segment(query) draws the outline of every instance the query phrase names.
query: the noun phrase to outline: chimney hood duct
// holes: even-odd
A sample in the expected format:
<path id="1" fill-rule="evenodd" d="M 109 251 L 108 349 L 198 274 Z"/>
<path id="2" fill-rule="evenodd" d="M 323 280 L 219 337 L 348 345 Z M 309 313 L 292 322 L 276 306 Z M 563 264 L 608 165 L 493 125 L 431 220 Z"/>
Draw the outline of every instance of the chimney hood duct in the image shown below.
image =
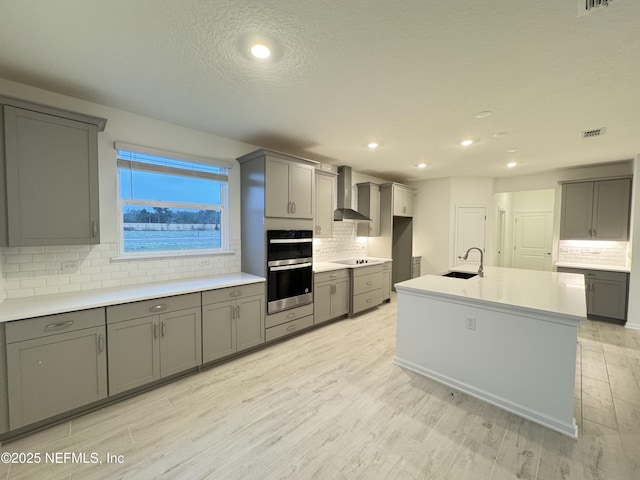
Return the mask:
<path id="1" fill-rule="evenodd" d="M 372 220 L 364 215 L 356 211 L 351 208 L 352 202 L 352 171 L 351 167 L 346 166 L 338 167 L 338 175 L 337 186 L 338 190 L 337 195 L 337 204 L 338 208 L 334 211 L 334 221 L 358 221 L 369 222 Z"/>

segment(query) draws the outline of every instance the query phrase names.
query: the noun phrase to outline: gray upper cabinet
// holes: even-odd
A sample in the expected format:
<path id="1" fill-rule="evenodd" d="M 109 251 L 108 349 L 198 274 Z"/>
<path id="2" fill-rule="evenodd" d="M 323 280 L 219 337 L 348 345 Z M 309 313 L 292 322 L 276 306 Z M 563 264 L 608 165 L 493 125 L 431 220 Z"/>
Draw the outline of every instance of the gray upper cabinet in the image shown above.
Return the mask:
<path id="1" fill-rule="evenodd" d="M 631 178 L 618 178 L 584 182 L 564 183 L 562 188 L 561 230 L 560 239 L 626 241 L 629 237 Z"/>
<path id="2" fill-rule="evenodd" d="M 267 155 L 265 171 L 265 216 L 270 217 L 299 218 L 313 219 L 313 216 L 315 171 L 313 166 Z"/>
<path id="3" fill-rule="evenodd" d="M 393 215 L 396 216 L 413 217 L 413 203 L 414 189 L 404 185 L 394 183 L 392 188 L 393 200 Z"/>
<path id="4" fill-rule="evenodd" d="M 0 165 L 6 174 L 0 183 L 0 243 L 5 246 L 96 244 L 100 241 L 97 131 L 104 128 L 104 120 L 26 103 L 0 97 L 1 116 L 0 121 Z"/>
<path id="5" fill-rule="evenodd" d="M 107 396 L 107 361 L 104 308 L 10 322 L 6 326 L 8 387 L 10 428 L 13 430 L 97 401 Z"/>
<path id="6" fill-rule="evenodd" d="M 358 211 L 371 219 L 371 222 L 358 222 L 357 227 L 357 235 L 365 237 L 376 237 L 380 235 L 380 186 L 377 184 L 366 182 L 357 184 L 358 192 Z"/>
<path id="7" fill-rule="evenodd" d="M 336 204 L 336 174 L 319 170 L 316 170 L 315 179 L 316 184 L 315 199 L 315 220 L 314 237 L 321 238 L 331 238 L 333 235 L 333 217 Z"/>

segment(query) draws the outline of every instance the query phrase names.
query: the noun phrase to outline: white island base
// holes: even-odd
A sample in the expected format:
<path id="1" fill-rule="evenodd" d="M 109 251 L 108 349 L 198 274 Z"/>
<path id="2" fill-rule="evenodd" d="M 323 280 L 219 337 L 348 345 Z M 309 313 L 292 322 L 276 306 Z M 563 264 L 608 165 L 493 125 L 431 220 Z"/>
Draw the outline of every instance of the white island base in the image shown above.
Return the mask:
<path id="1" fill-rule="evenodd" d="M 488 268 L 485 278 L 462 279 L 426 276 L 397 284 L 398 298 L 397 329 L 397 352 L 394 360 L 398 365 L 445 384 L 573 438 L 577 438 L 577 426 L 573 416 L 577 331 L 580 321 L 585 315 L 584 285 L 581 276 L 497 268 Z M 537 280 L 547 284 L 536 290 Z M 512 278 L 523 274 L 526 278 Z"/>

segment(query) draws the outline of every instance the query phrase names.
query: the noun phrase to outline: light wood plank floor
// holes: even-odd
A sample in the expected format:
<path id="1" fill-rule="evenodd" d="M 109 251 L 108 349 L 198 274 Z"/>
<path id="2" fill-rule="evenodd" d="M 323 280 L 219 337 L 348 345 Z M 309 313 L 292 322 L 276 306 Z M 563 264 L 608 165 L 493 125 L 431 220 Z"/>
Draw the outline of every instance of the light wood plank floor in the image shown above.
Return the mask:
<path id="1" fill-rule="evenodd" d="M 317 479 L 542 479 L 587 479 L 628 480 L 640 478 L 640 332 L 587 320 L 580 331 L 575 412 L 581 430 L 577 442 L 392 364 L 395 347 L 395 302 L 353 319 L 343 320 L 123 402 L 3 445 L 2 452 L 97 452 L 103 462 L 107 453 L 125 456 L 123 464 L 0 465 L 0 478 L 17 479 Z"/>

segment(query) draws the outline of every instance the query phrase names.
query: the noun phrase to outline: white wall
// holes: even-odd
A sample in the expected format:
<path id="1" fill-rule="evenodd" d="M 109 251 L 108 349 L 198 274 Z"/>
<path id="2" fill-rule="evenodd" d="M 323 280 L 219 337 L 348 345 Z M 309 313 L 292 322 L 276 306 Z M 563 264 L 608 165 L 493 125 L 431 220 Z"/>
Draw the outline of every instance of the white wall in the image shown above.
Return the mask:
<path id="1" fill-rule="evenodd" d="M 99 134 L 100 209 L 101 244 L 96 246 L 2 248 L 5 281 L 2 290 L 9 297 L 15 297 L 116 286 L 235 272 L 240 270 L 240 185 L 239 164 L 229 171 L 229 233 L 231 254 L 219 256 L 199 256 L 117 262 L 111 262 L 111 258 L 118 255 L 117 198 L 115 140 L 200 156 L 230 161 L 257 148 L 251 145 L 101 105 L 57 94 L 25 85 L 0 79 L 0 94 L 64 109 L 107 118 L 106 130 Z M 64 260 L 79 260 L 79 271 L 62 275 L 59 263 Z"/>
<path id="2" fill-rule="evenodd" d="M 453 249 L 455 222 L 455 205 L 487 206 L 487 217 L 486 265 L 494 265 L 496 260 L 497 230 L 497 208 L 501 203 L 511 213 L 507 219 L 509 226 L 513 221 L 513 212 L 516 208 L 512 203 L 515 197 L 519 209 L 535 210 L 535 201 L 541 201 L 541 211 L 553 205 L 554 221 L 553 259 L 557 259 L 557 248 L 560 225 L 561 188 L 557 182 L 633 174 L 633 163 L 628 161 L 594 166 L 589 166 L 558 170 L 541 174 L 490 179 L 481 177 L 475 178 L 462 177 L 454 178 L 434 179 L 411 183 L 417 190 L 414 223 L 414 255 L 422 255 L 422 274 L 436 274 L 447 270 L 453 263 Z M 508 242 L 513 234 L 508 231 Z M 533 193 L 539 190 L 547 190 L 547 192 Z M 514 192 L 520 192 L 520 196 L 514 196 Z"/>
<path id="3" fill-rule="evenodd" d="M 493 178 L 473 177 L 455 177 L 451 179 L 451 198 L 450 213 L 451 217 L 450 228 L 451 247 L 449 259 L 449 265 L 452 266 L 456 264 L 456 256 L 459 252 L 453 252 L 455 237 L 456 207 L 463 206 L 485 207 L 487 217 L 485 235 L 485 248 L 484 265 L 493 265 L 495 260 L 494 254 L 496 241 L 496 216 L 492 210 L 494 199 L 493 195 L 494 191 Z"/>
<path id="4" fill-rule="evenodd" d="M 414 199 L 413 238 L 413 255 L 422 257 L 421 266 L 421 275 L 444 273 L 449 267 L 449 258 L 453 247 L 450 241 L 451 221 L 450 208 L 451 200 L 451 178 L 417 181 L 410 185 L 417 189 Z"/>
<path id="5" fill-rule="evenodd" d="M 627 327 L 640 330 L 640 261 L 636 260 L 632 265 L 630 276 L 629 296 L 628 309 Z M 634 166 L 634 180 L 632 189 L 633 193 L 632 212 L 632 232 L 631 252 L 640 252 L 640 190 L 637 185 L 637 182 L 640 177 L 640 155 L 635 159 Z"/>

